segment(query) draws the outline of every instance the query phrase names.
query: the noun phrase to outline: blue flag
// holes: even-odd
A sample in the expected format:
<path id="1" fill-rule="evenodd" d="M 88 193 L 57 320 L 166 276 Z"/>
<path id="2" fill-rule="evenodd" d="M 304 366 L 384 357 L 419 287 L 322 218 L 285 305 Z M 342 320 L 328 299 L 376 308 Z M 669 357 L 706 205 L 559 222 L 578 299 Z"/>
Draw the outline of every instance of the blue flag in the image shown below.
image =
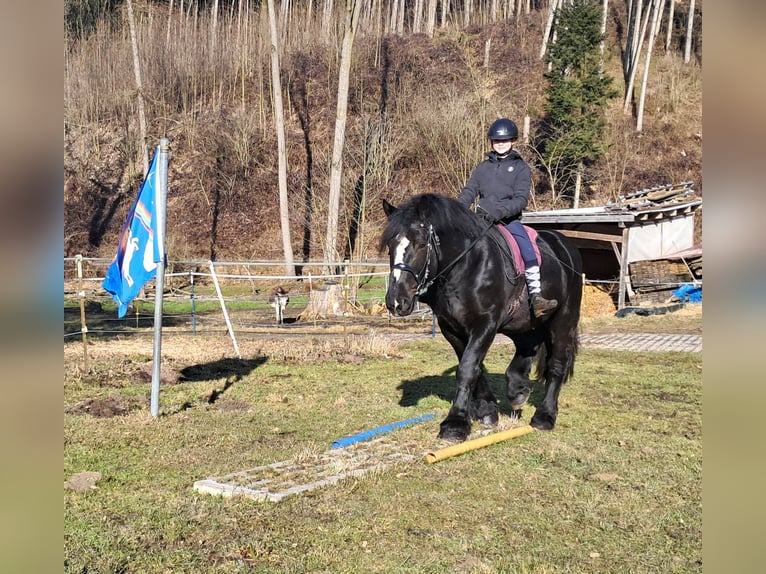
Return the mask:
<path id="1" fill-rule="evenodd" d="M 158 150 L 155 154 L 148 172 L 121 232 L 116 256 L 108 269 L 102 286 L 109 293 L 118 305 L 118 315 L 121 319 L 127 312 L 128 306 L 147 282 L 156 275 L 157 263 L 164 260 L 164 254 L 160 253 L 160 237 L 158 241 L 156 206 L 155 203 L 156 191 L 159 187 L 156 169 Z"/>

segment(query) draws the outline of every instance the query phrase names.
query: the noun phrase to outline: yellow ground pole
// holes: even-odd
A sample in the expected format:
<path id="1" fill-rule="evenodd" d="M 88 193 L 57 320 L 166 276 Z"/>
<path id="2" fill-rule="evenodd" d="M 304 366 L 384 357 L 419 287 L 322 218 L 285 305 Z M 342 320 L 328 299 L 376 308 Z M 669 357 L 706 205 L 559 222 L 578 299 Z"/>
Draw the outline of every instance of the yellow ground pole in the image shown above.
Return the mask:
<path id="1" fill-rule="evenodd" d="M 533 427 L 528 425 L 516 428 L 492 434 L 438 450 L 426 454 L 426 462 L 430 464 L 474 450 L 521 436 L 529 433 L 533 431 Z"/>

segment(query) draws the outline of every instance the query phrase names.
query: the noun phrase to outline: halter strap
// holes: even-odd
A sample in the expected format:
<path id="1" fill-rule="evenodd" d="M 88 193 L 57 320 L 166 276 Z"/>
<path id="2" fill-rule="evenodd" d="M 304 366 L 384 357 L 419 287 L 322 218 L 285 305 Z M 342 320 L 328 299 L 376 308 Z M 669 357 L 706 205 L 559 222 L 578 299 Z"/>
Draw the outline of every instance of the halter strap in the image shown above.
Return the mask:
<path id="1" fill-rule="evenodd" d="M 426 255 L 425 260 L 420 272 L 416 272 L 410 265 L 402 262 L 394 264 L 391 269 L 397 269 L 411 274 L 417 282 L 416 291 L 416 295 L 420 296 L 428 290 L 436 277 L 430 281 L 428 280 L 432 254 L 436 251 L 440 242 L 438 235 L 433 231 L 433 226 L 429 224 L 428 229 L 428 237 L 426 247 Z"/>

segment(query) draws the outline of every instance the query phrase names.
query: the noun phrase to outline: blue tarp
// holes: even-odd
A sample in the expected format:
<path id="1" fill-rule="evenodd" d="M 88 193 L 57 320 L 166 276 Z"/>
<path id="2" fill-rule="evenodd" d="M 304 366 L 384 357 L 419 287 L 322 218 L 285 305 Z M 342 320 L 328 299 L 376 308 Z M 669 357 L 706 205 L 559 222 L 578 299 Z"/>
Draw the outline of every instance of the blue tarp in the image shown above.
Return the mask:
<path id="1" fill-rule="evenodd" d="M 694 284 L 684 284 L 673 292 L 673 297 L 682 302 L 698 303 L 702 301 L 702 287 Z"/>

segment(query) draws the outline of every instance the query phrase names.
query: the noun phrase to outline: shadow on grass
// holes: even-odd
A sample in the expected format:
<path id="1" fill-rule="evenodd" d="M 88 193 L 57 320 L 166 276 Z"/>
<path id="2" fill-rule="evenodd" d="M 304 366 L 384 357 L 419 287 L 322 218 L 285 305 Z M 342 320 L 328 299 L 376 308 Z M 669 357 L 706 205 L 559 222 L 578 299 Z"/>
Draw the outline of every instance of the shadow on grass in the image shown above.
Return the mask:
<path id="1" fill-rule="evenodd" d="M 455 377 L 456 365 L 444 371 L 439 376 L 427 376 L 414 379 L 404 380 L 396 389 L 402 392 L 399 406 L 417 406 L 420 400 L 431 396 L 435 396 L 442 400 L 452 403 L 456 394 L 456 386 Z M 506 394 L 506 385 L 504 375 L 494 375 L 488 372 L 487 379 L 493 393 L 498 400 L 498 407 L 500 412 L 510 415 L 521 416 L 522 412 L 513 410 Z M 535 408 L 544 401 L 546 386 L 533 381 L 531 392 L 526 406 Z"/>
<path id="2" fill-rule="evenodd" d="M 453 367 L 444 371 L 441 375 L 421 377 L 414 379 L 404 380 L 396 389 L 401 391 L 400 406 L 415 406 L 423 399 L 432 396 L 436 396 L 444 401 L 453 402 L 456 392 L 454 375 L 455 367 Z"/>
<path id="3" fill-rule="evenodd" d="M 219 392 L 215 399 L 230 386 L 249 374 L 258 367 L 265 363 L 269 358 L 262 356 L 254 359 L 247 360 L 232 358 L 227 358 L 211 362 L 193 365 L 186 367 L 180 371 L 181 381 L 186 382 L 196 382 L 209 381 L 226 378 L 227 382 L 223 390 Z M 215 402 L 213 399 L 208 402 Z"/>
<path id="4" fill-rule="evenodd" d="M 153 313 L 143 313 L 139 315 L 129 314 L 122 318 L 118 318 L 116 310 L 103 310 L 98 303 L 89 302 L 86 311 L 86 321 L 89 337 L 108 340 L 113 338 L 130 336 L 154 327 L 154 318 Z M 82 328 L 80 311 L 79 307 L 64 307 L 64 336 L 76 333 L 80 333 Z M 163 327 L 178 327 L 189 323 L 191 317 L 187 315 L 172 316 L 163 315 L 162 322 Z"/>

